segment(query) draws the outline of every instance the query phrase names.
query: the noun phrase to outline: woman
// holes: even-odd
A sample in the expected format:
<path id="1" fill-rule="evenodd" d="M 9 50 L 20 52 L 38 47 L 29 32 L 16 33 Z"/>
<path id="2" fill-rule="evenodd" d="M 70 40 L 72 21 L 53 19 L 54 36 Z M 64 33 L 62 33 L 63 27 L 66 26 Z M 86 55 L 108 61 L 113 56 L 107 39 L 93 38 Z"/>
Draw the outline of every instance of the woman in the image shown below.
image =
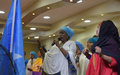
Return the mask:
<path id="1" fill-rule="evenodd" d="M 89 61 L 86 57 L 82 52 L 83 48 L 84 49 L 83 45 L 79 42 L 75 41 L 77 49 L 76 54 L 76 61 L 77 71 L 77 75 L 85 75 L 85 71 L 86 72 Z"/>
<path id="2" fill-rule="evenodd" d="M 87 49 L 85 49 L 82 51 L 89 60 L 91 57 L 91 50 L 93 45 L 97 42 L 98 38 L 99 37 L 93 36 L 92 38 L 88 39 L 87 44 Z"/>
<path id="3" fill-rule="evenodd" d="M 89 39 L 88 39 L 87 43 L 87 47 L 90 52 L 91 52 L 92 46 L 98 41 L 98 37 L 93 37 Z"/>
<path id="4" fill-rule="evenodd" d="M 75 41 L 70 41 L 71 37 L 73 36 L 74 32 L 71 28 L 67 27 L 63 27 L 60 32 L 59 39 L 61 42 L 61 44 L 58 43 L 60 42 L 55 40 L 54 43 L 55 41 L 55 43 L 47 53 L 45 53 L 45 56 L 43 64 L 43 68 L 44 72 L 47 72 L 45 73 L 55 75 L 57 72 L 57 75 L 71 75 L 70 67 L 67 66 L 69 66 L 69 62 L 68 60 L 70 60 L 70 62 L 75 66 L 73 67 L 77 67 L 75 65 L 75 58 L 76 46 L 74 42 Z"/>
<path id="5" fill-rule="evenodd" d="M 35 61 L 32 66 L 32 72 L 33 70 L 32 75 L 41 75 L 41 71 L 42 61 L 42 57 L 40 51 L 38 53 L 38 57 Z"/>
<path id="6" fill-rule="evenodd" d="M 26 69 L 26 75 L 32 75 L 32 66 L 35 61 L 37 57 L 37 56 L 36 52 L 32 51 L 30 53 L 30 59 L 27 64 Z"/>
<path id="7" fill-rule="evenodd" d="M 120 73 L 119 74 L 120 70 L 120 51 L 119 49 L 120 45 L 118 31 L 116 27 L 113 23 L 113 22 L 109 20 L 107 21 L 103 21 L 99 26 L 97 30 L 97 34 L 99 37 L 98 41 L 97 42 L 92 48 L 92 50 L 91 50 L 93 54 L 91 57 L 87 70 L 86 75 L 119 75 Z"/>

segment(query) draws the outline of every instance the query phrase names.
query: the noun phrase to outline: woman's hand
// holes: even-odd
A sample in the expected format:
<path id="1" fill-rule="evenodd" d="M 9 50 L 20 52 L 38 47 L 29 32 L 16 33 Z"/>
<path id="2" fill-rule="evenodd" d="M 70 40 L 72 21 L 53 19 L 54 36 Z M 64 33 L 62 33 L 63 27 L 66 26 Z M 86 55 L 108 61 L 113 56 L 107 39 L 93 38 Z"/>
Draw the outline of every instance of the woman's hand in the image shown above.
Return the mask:
<path id="1" fill-rule="evenodd" d="M 32 69 L 30 68 L 27 69 L 30 71 L 32 71 Z"/>
<path id="2" fill-rule="evenodd" d="M 102 55 L 101 48 L 98 46 L 95 47 L 95 51 L 98 55 L 99 53 L 100 58 Z"/>
<path id="3" fill-rule="evenodd" d="M 66 57 L 67 53 L 68 53 L 65 49 L 60 46 L 59 41 L 54 40 L 55 43 L 57 47 L 58 47 L 65 57 Z"/>
<path id="4" fill-rule="evenodd" d="M 101 54 L 101 48 L 98 46 L 95 47 L 95 52 L 99 54 Z"/>
<path id="5" fill-rule="evenodd" d="M 60 46 L 59 41 L 54 40 L 55 43 L 58 48 L 60 48 Z"/>
<path id="6" fill-rule="evenodd" d="M 85 50 L 82 50 L 82 53 L 86 54 L 85 53 L 89 51 L 87 49 L 83 49 Z"/>
<path id="7" fill-rule="evenodd" d="M 96 46 L 95 49 L 96 53 L 100 55 L 99 56 L 105 60 L 106 61 L 110 63 L 112 62 L 111 56 L 109 56 L 102 54 L 101 49 L 100 47 Z"/>
<path id="8" fill-rule="evenodd" d="M 38 47 L 39 49 L 41 46 L 41 39 L 39 39 L 38 41 L 37 39 Z"/>
<path id="9" fill-rule="evenodd" d="M 76 66 L 79 67 L 80 67 L 79 61 L 77 64 L 76 62 Z"/>
<path id="10" fill-rule="evenodd" d="M 90 55 L 88 50 L 86 49 L 85 49 L 81 52 L 85 54 L 84 55 L 88 58 L 89 56 Z"/>

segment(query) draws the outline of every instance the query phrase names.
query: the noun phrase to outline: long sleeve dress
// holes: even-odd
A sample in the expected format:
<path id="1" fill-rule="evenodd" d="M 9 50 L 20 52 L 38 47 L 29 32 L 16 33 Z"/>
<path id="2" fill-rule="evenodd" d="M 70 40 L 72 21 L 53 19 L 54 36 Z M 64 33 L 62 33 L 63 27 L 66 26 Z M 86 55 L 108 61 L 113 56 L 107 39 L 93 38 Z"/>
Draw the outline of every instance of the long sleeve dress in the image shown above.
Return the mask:
<path id="1" fill-rule="evenodd" d="M 86 75 L 118 75 L 118 65 L 116 60 L 112 57 L 111 56 L 112 61 L 113 62 L 109 63 L 101 58 L 98 54 L 94 53 L 91 57 L 88 67 L 86 73 Z"/>

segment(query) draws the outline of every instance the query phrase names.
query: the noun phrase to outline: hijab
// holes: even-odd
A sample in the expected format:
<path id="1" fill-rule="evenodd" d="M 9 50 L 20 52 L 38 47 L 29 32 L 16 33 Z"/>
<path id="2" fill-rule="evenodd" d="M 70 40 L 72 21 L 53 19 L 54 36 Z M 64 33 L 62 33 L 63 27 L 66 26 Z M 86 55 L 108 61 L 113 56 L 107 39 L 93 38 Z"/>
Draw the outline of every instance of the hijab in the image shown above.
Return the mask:
<path id="1" fill-rule="evenodd" d="M 94 44 L 98 41 L 98 37 L 93 37 L 87 40 Z"/>
<path id="2" fill-rule="evenodd" d="M 81 51 L 85 48 L 84 47 L 80 42 L 76 41 L 75 42 L 75 43 L 79 48 L 80 51 L 83 52 Z"/>
<path id="3" fill-rule="evenodd" d="M 96 44 L 94 44 L 91 51 L 94 53 L 95 51 L 95 47 L 98 46 L 102 49 L 101 50 L 102 54 L 106 54 L 105 55 L 113 57 L 117 62 L 118 64 L 119 75 L 120 73 L 120 51 L 119 47 L 120 49 L 120 44 L 118 30 L 117 28 L 112 21 L 108 20 L 107 21 L 103 21 L 100 26 L 99 37 L 98 42 L 97 40 Z"/>
<path id="4" fill-rule="evenodd" d="M 33 55 L 35 59 L 38 57 L 35 51 L 32 51 L 29 53 Z"/>
<path id="5" fill-rule="evenodd" d="M 74 34 L 74 33 L 73 29 L 72 29 L 68 27 L 64 26 L 64 28 L 63 26 L 61 30 L 65 31 L 69 37 L 70 40 L 71 38 Z"/>

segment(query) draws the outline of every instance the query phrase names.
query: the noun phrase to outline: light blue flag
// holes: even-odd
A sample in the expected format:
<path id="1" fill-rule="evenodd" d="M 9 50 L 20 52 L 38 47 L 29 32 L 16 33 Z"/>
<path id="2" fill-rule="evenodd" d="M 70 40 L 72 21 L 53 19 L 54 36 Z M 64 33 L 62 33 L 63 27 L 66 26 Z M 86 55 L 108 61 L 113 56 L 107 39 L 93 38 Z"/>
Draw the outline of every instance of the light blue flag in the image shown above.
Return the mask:
<path id="1" fill-rule="evenodd" d="M 10 72 L 10 75 L 15 75 L 15 73 L 16 71 L 16 75 L 26 75 L 25 70 L 24 54 L 23 41 L 22 23 L 21 18 L 21 1 L 19 0 L 12 0 L 11 8 L 10 8 L 6 24 L 3 34 L 1 41 L 1 45 L 5 48 L 6 48 L 6 49 L 9 54 L 11 53 L 11 56 L 14 67 L 10 65 L 10 61 L 8 57 L 8 56 L 4 50 L 0 47 L 0 75 L 9 75 Z M 15 72 L 14 72 L 13 68 L 15 68 Z M 12 16 L 14 15 L 15 17 Z M 14 12 L 15 10 L 15 14 Z M 12 35 L 13 33 L 13 37 Z"/>

